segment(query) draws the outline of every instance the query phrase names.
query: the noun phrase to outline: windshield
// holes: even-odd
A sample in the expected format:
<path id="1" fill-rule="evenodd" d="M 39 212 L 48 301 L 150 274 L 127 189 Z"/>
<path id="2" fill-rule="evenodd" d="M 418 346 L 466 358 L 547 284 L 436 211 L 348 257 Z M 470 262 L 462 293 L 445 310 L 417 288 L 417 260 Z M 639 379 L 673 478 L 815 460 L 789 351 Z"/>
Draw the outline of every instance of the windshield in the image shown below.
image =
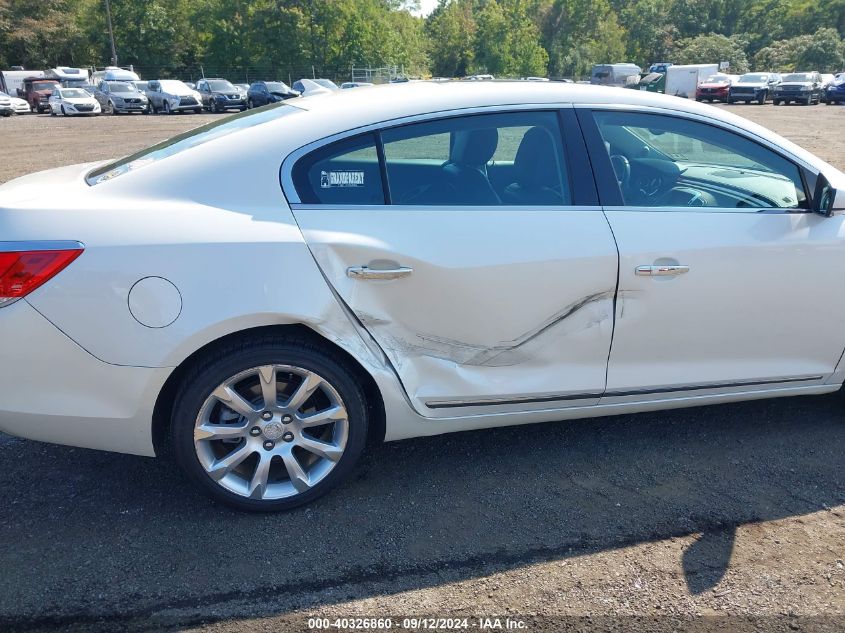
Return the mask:
<path id="1" fill-rule="evenodd" d="M 338 86 L 333 82 L 327 79 L 314 79 L 313 81 L 323 87 L 334 90 L 338 90 Z"/>
<path id="2" fill-rule="evenodd" d="M 89 185 L 95 185 L 114 178 L 130 171 L 169 157 L 191 148 L 237 131 L 253 127 L 302 110 L 280 103 L 275 103 L 256 110 L 248 110 L 194 129 L 106 165 L 91 172 L 86 179 Z"/>
<path id="3" fill-rule="evenodd" d="M 138 82 L 134 82 L 135 87 L 140 91 L 143 91 L 147 89 L 148 85 L 149 82 L 145 81 L 136 81 Z"/>
<path id="4" fill-rule="evenodd" d="M 748 74 L 750 75 L 745 75 L 740 78 L 739 83 L 763 83 L 768 81 L 768 75 L 764 74 Z"/>
<path id="5" fill-rule="evenodd" d="M 64 98 L 85 98 L 91 96 L 84 90 L 76 88 L 71 89 L 67 89 L 61 90 L 61 96 Z"/>
<path id="6" fill-rule="evenodd" d="M 267 82 L 266 85 L 267 89 L 271 92 L 278 92 L 287 93 L 292 91 L 285 83 L 281 82 Z"/>
<path id="7" fill-rule="evenodd" d="M 53 90 L 59 84 L 51 82 L 33 82 L 32 87 L 33 90 Z"/>
<path id="8" fill-rule="evenodd" d="M 111 92 L 122 93 L 133 93 L 138 92 L 136 88 L 133 84 L 124 82 L 108 82 L 108 85 L 111 91 Z"/>
<path id="9" fill-rule="evenodd" d="M 705 80 L 705 83 L 722 83 L 729 81 L 728 75 L 717 74 L 716 75 L 712 75 Z"/>
<path id="10" fill-rule="evenodd" d="M 795 73 L 793 74 L 786 75 L 783 79 L 784 82 L 813 82 L 813 76 L 809 73 Z"/>
<path id="11" fill-rule="evenodd" d="M 212 91 L 235 91 L 236 89 L 233 84 L 228 81 L 224 80 L 213 80 L 207 82 L 209 86 Z"/>
<path id="12" fill-rule="evenodd" d="M 190 92 L 190 88 L 186 84 L 181 81 L 177 80 L 161 80 L 160 83 L 162 90 L 166 92 L 172 92 L 176 93 L 181 92 Z"/>

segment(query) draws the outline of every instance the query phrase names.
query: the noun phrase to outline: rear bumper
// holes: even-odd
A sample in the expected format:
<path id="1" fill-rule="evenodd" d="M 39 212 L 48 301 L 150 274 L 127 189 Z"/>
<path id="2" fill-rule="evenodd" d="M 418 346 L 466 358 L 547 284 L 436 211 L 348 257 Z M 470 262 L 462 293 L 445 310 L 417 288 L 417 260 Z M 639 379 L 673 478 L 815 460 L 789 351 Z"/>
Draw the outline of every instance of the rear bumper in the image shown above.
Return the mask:
<path id="1" fill-rule="evenodd" d="M 152 435 L 152 413 L 156 398 L 171 370 L 110 365 L 95 358 L 71 340 L 23 299 L 0 309 L 0 329 L 7 334 L 0 349 L 0 431 L 20 437 L 46 442 L 154 457 Z"/>

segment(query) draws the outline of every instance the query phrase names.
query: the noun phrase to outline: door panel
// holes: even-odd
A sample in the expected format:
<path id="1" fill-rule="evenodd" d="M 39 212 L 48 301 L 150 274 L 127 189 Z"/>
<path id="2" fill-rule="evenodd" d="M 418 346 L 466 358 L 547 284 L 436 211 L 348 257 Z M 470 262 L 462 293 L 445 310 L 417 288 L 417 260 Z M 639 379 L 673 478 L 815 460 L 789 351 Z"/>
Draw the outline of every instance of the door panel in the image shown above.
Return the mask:
<path id="1" fill-rule="evenodd" d="M 483 209 L 386 207 L 357 210 L 335 210 L 310 207 L 294 212 L 319 265 L 342 298 L 379 343 L 398 372 L 413 403 L 422 411 L 425 404 L 451 400 L 525 399 L 573 395 L 590 396 L 570 403 L 582 406 L 596 402 L 603 389 L 612 329 L 612 311 L 617 269 L 616 247 L 604 216 L 594 210 Z M 409 277 L 389 281 L 349 279 L 347 268 L 362 265 L 385 268 L 406 267 L 414 269 Z"/>
<path id="2" fill-rule="evenodd" d="M 430 416 L 493 412 L 503 405 L 515 410 L 595 404 L 603 391 L 613 326 L 612 310 L 617 278 L 617 251 L 607 220 L 597 207 L 591 173 L 584 177 L 582 167 L 588 164 L 580 134 L 563 144 L 558 112 L 518 111 L 436 118 L 339 141 L 305 156 L 291 170 L 301 204 L 292 206 L 299 226 L 327 280 L 387 354 L 417 411 Z M 346 165 L 349 159 L 360 161 L 364 151 L 377 156 L 387 183 L 375 171 Z M 384 202 L 359 207 L 368 189 L 374 200 L 384 188 Z M 387 271 L 391 279 L 366 278 Z M 576 121 L 571 110 L 563 120 Z"/>
<path id="3" fill-rule="evenodd" d="M 677 115 L 597 109 L 590 118 L 579 112 L 608 218 L 618 245 L 620 264 L 615 327 L 604 402 L 614 398 L 628 399 L 659 398 L 662 392 L 678 395 L 699 394 L 711 387 L 723 391 L 749 391 L 820 383 L 834 371 L 845 346 L 845 295 L 838 290 L 837 277 L 845 262 L 845 229 L 842 218 L 823 218 L 807 211 L 810 205 L 804 181 L 811 176 L 789 158 L 756 140 L 706 121 Z M 639 267 L 653 267 L 637 274 Z"/>
<path id="4" fill-rule="evenodd" d="M 620 249 L 620 274 L 615 333 L 608 371 L 607 393 L 718 383 L 747 383 L 825 376 L 833 372 L 845 346 L 845 294 L 839 292 L 836 281 L 845 263 L 845 229 L 842 218 L 825 218 L 807 213 L 726 213 L 677 209 L 651 212 L 624 210 L 606 211 Z M 636 267 L 657 264 L 689 265 L 689 272 L 675 276 L 637 277 Z"/>

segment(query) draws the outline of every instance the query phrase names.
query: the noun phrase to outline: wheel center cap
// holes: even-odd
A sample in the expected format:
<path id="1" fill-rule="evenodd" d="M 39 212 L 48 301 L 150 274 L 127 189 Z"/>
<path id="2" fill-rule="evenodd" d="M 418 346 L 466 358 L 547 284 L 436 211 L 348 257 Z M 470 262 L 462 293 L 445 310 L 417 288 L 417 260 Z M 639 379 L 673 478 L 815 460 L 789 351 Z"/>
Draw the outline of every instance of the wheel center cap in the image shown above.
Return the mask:
<path id="1" fill-rule="evenodd" d="M 262 428 L 263 435 L 269 440 L 275 441 L 282 437 L 285 431 L 285 430 L 281 422 L 275 421 L 271 421 Z"/>

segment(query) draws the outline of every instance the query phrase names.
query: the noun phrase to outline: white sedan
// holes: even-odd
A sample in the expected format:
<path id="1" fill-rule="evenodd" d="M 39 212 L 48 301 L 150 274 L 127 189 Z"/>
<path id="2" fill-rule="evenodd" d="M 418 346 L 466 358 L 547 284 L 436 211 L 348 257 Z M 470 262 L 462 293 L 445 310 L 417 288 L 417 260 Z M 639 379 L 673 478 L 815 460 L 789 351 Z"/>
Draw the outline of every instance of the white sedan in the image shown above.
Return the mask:
<path id="1" fill-rule="evenodd" d="M 57 87 L 53 92 L 48 101 L 52 116 L 61 115 L 66 116 L 89 115 L 98 115 L 102 112 L 100 106 L 97 101 L 91 94 L 84 90 L 79 88 L 71 88 Z"/>
<path id="2" fill-rule="evenodd" d="M 732 114 L 694 102 L 639 91 L 543 82 L 419 82 L 301 98 L 228 117 L 114 162 L 72 166 L 24 177 L 1 186 L 3 240 L 0 244 L 0 431 L 38 440 L 153 457 L 167 445 L 190 480 L 214 499 L 245 510 L 279 510 L 311 501 L 348 477 L 368 438 L 391 440 L 490 427 L 837 391 L 845 378 L 845 301 L 837 272 L 845 269 L 845 175 L 787 140 Z"/>
<path id="3" fill-rule="evenodd" d="M 0 114 L 4 115 L 19 114 L 27 114 L 31 113 L 31 109 L 26 100 L 16 97 L 11 96 L 4 92 L 0 91 Z"/>

